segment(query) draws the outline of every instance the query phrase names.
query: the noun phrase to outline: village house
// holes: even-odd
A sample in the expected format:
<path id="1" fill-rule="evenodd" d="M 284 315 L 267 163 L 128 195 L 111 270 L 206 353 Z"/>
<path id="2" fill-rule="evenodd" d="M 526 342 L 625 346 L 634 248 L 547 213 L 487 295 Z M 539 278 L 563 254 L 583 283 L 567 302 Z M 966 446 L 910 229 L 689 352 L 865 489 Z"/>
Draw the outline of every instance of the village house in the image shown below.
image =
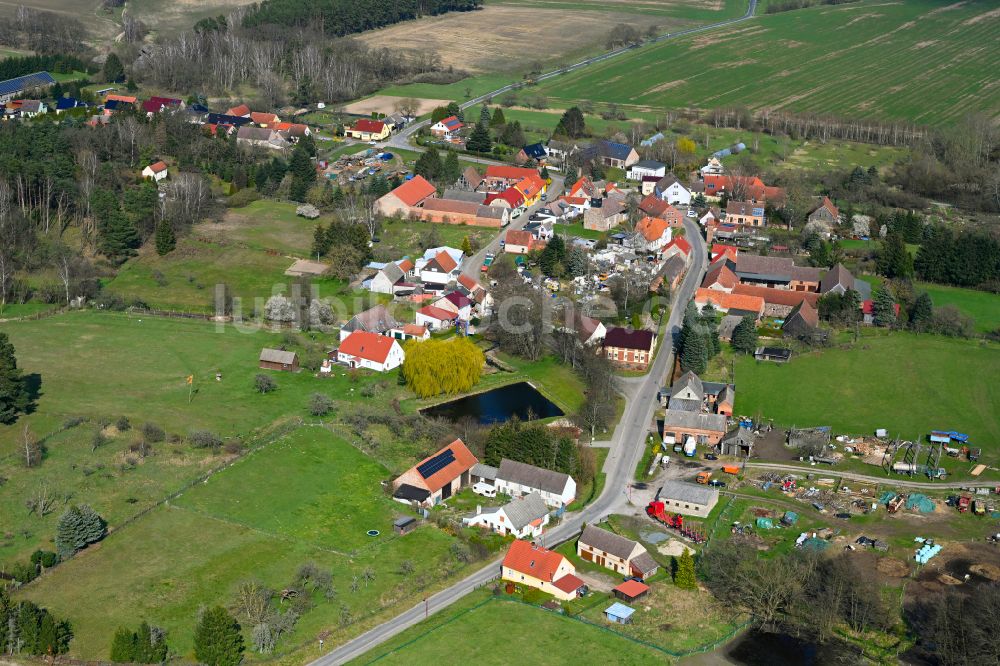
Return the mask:
<path id="1" fill-rule="evenodd" d="M 529 231 L 511 229 L 505 233 L 503 246 L 504 252 L 512 254 L 527 254 L 536 248 L 538 241 Z"/>
<path id="2" fill-rule="evenodd" d="M 393 481 L 394 499 L 405 504 L 414 504 L 427 507 L 432 507 L 448 499 L 463 487 L 469 485 L 471 468 L 478 463 L 478 459 L 472 454 L 461 439 L 457 439 L 425 459 L 402 474 Z"/>
<path id="3" fill-rule="evenodd" d="M 663 200 L 675 206 L 689 206 L 692 198 L 691 191 L 680 182 L 673 174 L 669 174 L 656 183 L 654 187 L 654 193 Z"/>
<path id="4" fill-rule="evenodd" d="M 684 214 L 672 205 L 654 194 L 643 197 L 638 206 L 639 211 L 648 216 L 662 219 L 666 221 L 671 228 L 679 228 L 683 227 Z"/>
<path id="5" fill-rule="evenodd" d="M 703 226 L 711 226 L 718 225 L 722 219 L 722 215 L 720 209 L 716 207 L 710 207 L 699 219 L 699 223 Z"/>
<path id="6" fill-rule="evenodd" d="M 548 156 L 554 159 L 563 160 L 569 156 L 576 153 L 580 150 L 580 146 L 572 141 L 563 141 L 550 139 L 546 145 L 546 151 Z"/>
<path id="7" fill-rule="evenodd" d="M 380 269 L 371 280 L 369 290 L 374 293 L 394 294 L 400 291 L 411 290 L 416 286 L 406 282 L 406 276 L 403 270 L 398 263 L 390 262 Z"/>
<path id="8" fill-rule="evenodd" d="M 509 209 L 484 205 L 479 203 L 443 198 L 430 198 L 425 200 L 418 216 L 425 222 L 495 228 L 501 228 L 509 222 Z"/>
<path id="9" fill-rule="evenodd" d="M 731 293 L 739 283 L 737 276 L 729 267 L 729 262 L 725 261 L 721 261 L 713 265 L 707 273 L 702 283 L 702 288 Z"/>
<path id="10" fill-rule="evenodd" d="M 725 220 L 726 224 L 736 225 L 742 228 L 760 228 L 765 226 L 765 210 L 763 205 L 759 205 L 748 202 L 728 201 L 726 209 L 726 215 Z"/>
<path id="11" fill-rule="evenodd" d="M 272 370 L 298 372 L 299 368 L 298 359 L 296 352 L 268 348 L 265 348 L 260 352 L 259 361 L 259 368 Z"/>
<path id="12" fill-rule="evenodd" d="M 236 117 L 240 117 L 250 119 L 252 112 L 250 108 L 245 104 L 241 104 L 231 108 L 226 111 L 226 114 L 232 116 Z"/>
<path id="13" fill-rule="evenodd" d="M 684 444 L 688 438 L 693 438 L 697 444 L 715 446 L 721 439 L 727 431 L 727 415 L 708 413 L 669 408 L 665 411 L 663 427 L 663 439 L 664 445 L 671 447 Z"/>
<path id="14" fill-rule="evenodd" d="M 141 173 L 142 177 L 158 182 L 168 177 L 168 167 L 166 163 L 162 161 L 158 161 L 145 167 Z"/>
<path id="15" fill-rule="evenodd" d="M 363 331 L 353 331 L 340 344 L 337 354 L 337 360 L 351 368 L 362 368 L 380 372 L 390 371 L 398 367 L 403 363 L 405 356 L 403 351 L 397 340 L 389 336 Z"/>
<path id="16" fill-rule="evenodd" d="M 541 142 L 524 146 L 515 156 L 514 160 L 516 164 L 520 164 L 535 163 L 540 164 L 544 163 L 548 154 L 544 145 Z"/>
<path id="17" fill-rule="evenodd" d="M 514 187 L 510 187 L 500 192 L 496 192 L 490 193 L 485 197 L 484 204 L 493 207 L 510 210 L 510 217 L 516 217 L 519 213 L 525 206 L 526 202 L 522 193 Z"/>
<path id="18" fill-rule="evenodd" d="M 566 474 L 503 458 L 496 474 L 495 485 L 497 491 L 514 497 L 519 497 L 536 492 L 549 507 L 560 508 L 572 503 L 576 496 L 576 483 L 572 477 Z"/>
<path id="19" fill-rule="evenodd" d="M 353 126 L 349 127 L 344 130 L 346 136 L 367 142 L 370 141 L 382 141 L 388 138 L 391 133 L 391 126 L 380 120 L 367 119 L 363 118 L 357 120 Z"/>
<path id="20" fill-rule="evenodd" d="M 719 492 L 716 488 L 710 486 L 673 480 L 666 480 L 661 488 L 658 497 L 664 504 L 666 510 L 675 513 L 705 518 L 718 502 Z"/>
<path id="21" fill-rule="evenodd" d="M 636 330 L 618 327 L 612 327 L 607 331 L 603 344 L 603 350 L 606 357 L 617 367 L 635 370 L 646 370 L 653 359 L 656 342 L 656 336 L 654 332 L 646 330 Z"/>
<path id="22" fill-rule="evenodd" d="M 376 212 L 386 217 L 407 217 L 411 212 L 415 212 L 427 199 L 436 196 L 436 187 L 418 174 L 411 179 L 403 183 L 377 200 L 375 204 Z"/>
<path id="23" fill-rule="evenodd" d="M 681 256 L 685 263 L 690 256 L 691 250 L 691 245 L 683 236 L 679 236 L 668 243 L 661 252 L 661 256 L 667 259 L 676 255 Z"/>
<path id="24" fill-rule="evenodd" d="M 451 291 L 432 303 L 433 306 L 454 313 L 460 320 L 467 321 L 471 320 L 472 309 L 474 305 L 473 301 L 463 294 L 457 291 Z"/>
<path id="25" fill-rule="evenodd" d="M 511 535 L 518 539 L 536 539 L 541 536 L 545 527 L 549 522 L 549 510 L 538 493 L 531 493 L 523 497 L 517 498 L 500 507 L 483 509 L 477 505 L 476 514 L 465 517 L 461 520 L 466 526 L 484 528 L 503 536 Z"/>
<path id="26" fill-rule="evenodd" d="M 713 382 L 704 382 L 694 372 L 688 371 L 678 378 L 671 387 L 660 390 L 660 403 L 670 410 L 721 414 L 725 416 L 731 416 L 736 388 L 730 384 Z"/>
<path id="27" fill-rule="evenodd" d="M 809 303 L 813 308 L 817 307 L 820 294 L 815 292 L 791 291 L 784 289 L 777 289 L 740 283 L 736 285 L 732 292 L 734 294 L 759 297 L 764 300 L 764 310 L 763 315 L 769 317 L 785 317 L 796 307 L 804 301 Z"/>
<path id="28" fill-rule="evenodd" d="M 268 112 L 251 112 L 250 117 L 252 123 L 260 127 L 265 128 L 276 125 L 282 121 L 280 119 L 276 114 Z"/>
<path id="29" fill-rule="evenodd" d="M 448 329 L 454 327 L 459 317 L 458 313 L 432 305 L 422 307 L 415 312 L 415 320 L 416 324 L 423 326 L 432 331 L 439 331 Z"/>
<path id="30" fill-rule="evenodd" d="M 430 338 L 430 331 L 426 326 L 415 324 L 405 324 L 400 327 L 396 327 L 389 330 L 386 335 L 395 339 L 401 342 L 405 342 L 411 340 L 415 340 L 422 341 Z"/>
<path id="31" fill-rule="evenodd" d="M 824 196 L 819 203 L 809 214 L 807 218 L 807 224 L 820 225 L 828 236 L 832 230 L 840 224 L 840 215 L 839 210 L 828 197 Z"/>
<path id="32" fill-rule="evenodd" d="M 743 284 L 751 284 L 780 289 L 788 289 L 794 291 L 818 291 L 820 282 L 820 269 L 811 267 L 802 267 L 796 266 L 791 258 L 783 257 L 751 255 L 741 253 L 737 256 L 735 272 Z"/>
<path id="33" fill-rule="evenodd" d="M 695 305 L 700 309 L 710 302 L 719 312 L 737 315 L 752 314 L 758 320 L 763 316 L 764 308 L 764 302 L 762 298 L 755 296 L 750 296 L 703 288 L 697 288 L 694 300 Z"/>
<path id="34" fill-rule="evenodd" d="M 625 144 L 601 140 L 581 151 L 584 161 L 598 160 L 605 166 L 615 168 L 626 169 L 639 161 L 639 154 L 633 147 Z"/>
<path id="35" fill-rule="evenodd" d="M 437 137 L 451 138 L 463 128 L 464 124 L 455 116 L 449 116 L 431 125 L 430 132 Z"/>
<path id="36" fill-rule="evenodd" d="M 515 540 L 510 546 L 501 565 L 501 579 L 507 581 L 541 590 L 562 601 L 569 601 L 581 596 L 586 589 L 584 582 L 575 575 L 575 567 L 567 558 L 555 551 L 551 551 L 523 540 Z"/>
<path id="37" fill-rule="evenodd" d="M 830 293 L 845 294 L 849 289 L 858 292 L 862 301 L 871 298 L 871 284 L 865 281 L 857 280 L 842 264 L 838 263 L 823 276 L 819 286 L 819 293 L 823 295 Z M 810 303 L 815 306 L 817 302 Z"/>
<path id="38" fill-rule="evenodd" d="M 501 192 L 516 185 L 526 178 L 536 178 L 544 185 L 536 168 L 501 165 L 488 165 L 479 188 L 489 192 Z"/>
<path id="39" fill-rule="evenodd" d="M 293 139 L 297 140 L 311 135 L 311 130 L 307 125 L 299 123 L 284 122 L 280 122 L 268 129 L 274 129 L 280 132 L 283 137 L 290 140 Z"/>
<path id="40" fill-rule="evenodd" d="M 560 317 L 562 324 L 558 329 L 575 334 L 579 343 L 584 346 L 592 346 L 603 340 L 606 335 L 606 328 L 600 320 L 585 315 L 577 308 L 570 306 L 564 310 Z"/>
<path id="41" fill-rule="evenodd" d="M 646 579 L 654 575 L 659 570 L 659 565 L 639 543 L 593 525 L 586 525 L 577 542 L 577 555 L 585 561 L 591 562 L 625 576 Z"/>
<path id="42" fill-rule="evenodd" d="M 373 333 L 382 334 L 393 328 L 398 326 L 398 322 L 394 319 L 385 306 L 380 304 L 353 316 L 340 330 L 340 342 L 356 331 L 365 331 Z"/>
<path id="43" fill-rule="evenodd" d="M 457 250 L 458 258 L 446 249 L 436 249 L 437 251 L 429 257 L 426 257 L 418 263 L 420 279 L 424 284 L 425 288 L 435 290 L 443 289 L 448 283 L 457 278 L 460 271 L 461 250 Z"/>
<path id="44" fill-rule="evenodd" d="M 669 255 L 657 272 L 650 284 L 649 289 L 651 293 L 658 293 L 663 283 L 667 284 L 671 294 L 678 286 L 686 270 L 687 265 L 685 256 L 678 253 L 674 253 Z"/>
<path id="45" fill-rule="evenodd" d="M 276 150 L 282 150 L 290 148 L 291 144 L 280 132 L 272 129 L 244 126 L 239 128 L 236 135 L 238 144 L 256 147 L 261 147 Z"/>
<path id="46" fill-rule="evenodd" d="M 632 245 L 635 250 L 639 252 L 656 253 L 671 240 L 672 233 L 667 221 L 663 219 L 646 216 L 636 224 Z"/>
<path id="47" fill-rule="evenodd" d="M 596 231 L 607 231 L 619 225 L 627 219 L 627 212 L 623 196 L 610 196 L 603 199 L 591 199 L 590 206 L 584 212 L 584 220 L 583 225 L 585 229 Z"/>
<path id="48" fill-rule="evenodd" d="M 630 180 L 635 181 L 642 181 L 644 177 L 657 177 L 662 178 L 666 173 L 666 166 L 664 163 L 652 160 L 640 160 L 629 167 L 626 177 Z"/>
<path id="49" fill-rule="evenodd" d="M 766 186 L 761 179 L 755 176 L 751 177 L 734 177 L 723 175 L 706 175 L 703 180 L 706 198 L 716 200 L 725 195 L 731 199 L 764 205 L 768 203 L 775 207 L 783 206 L 785 199 L 785 193 L 782 188 Z"/>
<path id="50" fill-rule="evenodd" d="M 543 194 L 547 191 L 547 183 L 536 173 L 531 173 L 520 180 L 513 186 L 517 191 L 521 193 L 525 201 L 525 206 L 531 206 L 538 202 Z"/>

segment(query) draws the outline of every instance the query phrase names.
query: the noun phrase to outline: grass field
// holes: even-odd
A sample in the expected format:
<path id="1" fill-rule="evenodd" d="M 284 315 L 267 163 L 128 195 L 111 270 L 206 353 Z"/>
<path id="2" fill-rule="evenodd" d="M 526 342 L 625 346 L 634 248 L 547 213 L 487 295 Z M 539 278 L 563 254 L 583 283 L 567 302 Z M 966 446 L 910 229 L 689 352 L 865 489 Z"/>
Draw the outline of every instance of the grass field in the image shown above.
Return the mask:
<path id="1" fill-rule="evenodd" d="M 992 84 L 994 71 L 1000 66 L 1000 51 L 994 38 L 1000 19 L 993 2 L 980 0 L 949 5 L 923 0 L 895 4 L 871 0 L 834 7 L 825 6 L 758 17 L 745 23 L 652 46 L 545 82 L 534 90 L 566 105 L 586 99 L 632 105 L 637 108 L 688 107 L 711 108 L 740 104 L 755 109 L 777 109 L 861 117 L 901 118 L 929 124 L 946 123 L 974 110 L 996 116 L 1000 109 L 1000 88 Z M 927 90 L 936 91 L 930 104 Z"/>
<path id="2" fill-rule="evenodd" d="M 736 367 L 737 413 L 752 416 L 758 413 L 780 425 L 805 427 L 830 424 L 837 433 L 872 434 L 876 428 L 887 428 L 890 434 L 906 438 L 923 437 L 932 429 L 954 429 L 971 434 L 972 441 L 988 448 L 1000 440 L 999 389 L 993 380 L 1000 372 L 1000 346 L 982 342 L 903 333 L 883 334 L 865 335 L 852 349 L 833 349 L 800 354 L 787 364 L 758 363 L 749 357 L 739 357 Z"/>
<path id="3" fill-rule="evenodd" d="M 516 646 L 517 662 L 527 664 L 567 665 L 602 663 L 628 665 L 663 663 L 666 657 L 664 653 L 631 641 L 612 632 L 542 609 L 510 601 L 493 600 L 488 592 L 481 591 L 471 594 L 446 610 L 407 630 L 360 658 L 348 663 L 358 666 L 375 662 L 382 664 L 415 664 L 452 663 L 461 646 L 474 645 L 476 663 L 501 666 L 511 663 L 511 646 Z"/>
<path id="4" fill-rule="evenodd" d="M 332 572 L 336 595 L 328 600 L 319 595 L 314 608 L 303 615 L 293 633 L 279 643 L 279 654 L 304 644 L 312 649 L 320 631 L 332 630 L 331 645 L 360 630 L 361 625 L 338 626 L 344 606 L 359 621 L 382 608 L 415 601 L 422 585 L 433 584 L 454 568 L 448 549 L 454 538 L 428 524 L 401 538 L 392 534 L 391 521 L 404 510 L 381 492 L 380 481 L 387 476 L 385 469 L 324 429 L 304 427 L 248 456 L 176 500 L 54 570 L 24 593 L 74 622 L 73 654 L 88 659 L 106 658 L 113 628 L 145 618 L 167 628 L 170 645 L 182 655 L 190 654 L 196 614 L 201 605 L 230 604 L 240 581 L 254 579 L 279 590 L 291 585 L 299 566 L 310 561 Z M 352 592 L 351 581 L 367 567 L 374 569 L 375 579 Z M 403 559 L 419 563 L 418 571 L 407 576 L 398 572 Z M 382 533 L 373 539 L 364 533 L 373 528 Z"/>
<path id="5" fill-rule="evenodd" d="M 930 295 L 935 308 L 945 305 L 953 305 L 975 319 L 977 329 L 983 332 L 993 331 L 1000 327 L 1000 295 L 987 292 L 922 282 L 918 282 L 915 286 L 916 292 L 925 291 Z"/>

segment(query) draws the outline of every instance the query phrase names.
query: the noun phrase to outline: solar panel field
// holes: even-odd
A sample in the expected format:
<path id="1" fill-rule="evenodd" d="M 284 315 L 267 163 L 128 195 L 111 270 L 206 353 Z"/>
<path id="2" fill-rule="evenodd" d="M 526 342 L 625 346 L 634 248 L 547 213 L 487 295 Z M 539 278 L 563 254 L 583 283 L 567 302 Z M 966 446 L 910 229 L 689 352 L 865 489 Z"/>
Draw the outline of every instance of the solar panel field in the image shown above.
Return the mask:
<path id="1" fill-rule="evenodd" d="M 562 107 L 584 100 L 626 105 L 638 110 L 672 107 L 715 108 L 740 104 L 755 110 L 770 109 L 833 114 L 852 117 L 906 119 L 925 124 L 944 124 L 972 111 L 1000 116 L 1000 40 L 1000 8 L 990 0 L 948 3 L 925 0 L 891 2 L 873 1 L 821 7 L 760 16 L 744 23 L 651 46 L 547 81 L 534 89 Z"/>

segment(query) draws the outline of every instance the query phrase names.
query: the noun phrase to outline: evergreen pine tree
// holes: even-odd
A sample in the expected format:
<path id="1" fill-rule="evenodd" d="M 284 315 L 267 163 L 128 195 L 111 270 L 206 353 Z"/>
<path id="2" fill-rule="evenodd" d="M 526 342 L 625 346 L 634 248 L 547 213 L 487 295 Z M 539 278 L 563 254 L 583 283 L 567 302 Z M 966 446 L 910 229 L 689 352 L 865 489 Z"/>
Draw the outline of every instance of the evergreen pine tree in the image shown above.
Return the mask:
<path id="1" fill-rule="evenodd" d="M 562 437 L 558 442 L 555 463 L 555 469 L 566 474 L 572 474 L 576 473 L 577 460 L 576 451 L 576 447 L 572 440 L 566 437 Z"/>
<path id="2" fill-rule="evenodd" d="M 708 353 L 704 337 L 694 330 L 689 330 L 684 337 L 680 358 L 681 368 L 684 372 L 691 371 L 697 374 L 703 373 L 707 366 Z"/>
<path id="3" fill-rule="evenodd" d="M 176 246 L 176 238 L 174 233 L 173 226 L 168 220 L 161 220 L 157 227 L 155 239 L 155 246 L 158 255 L 163 256 L 174 250 Z"/>
<path id="4" fill-rule="evenodd" d="M 129 216 L 116 208 L 108 211 L 105 217 L 99 222 L 98 231 L 98 245 L 101 253 L 113 260 L 120 261 L 133 254 L 133 250 L 139 246 L 140 241 L 138 231 Z"/>
<path id="5" fill-rule="evenodd" d="M 700 324 L 705 338 L 707 354 L 709 359 L 714 358 L 721 350 L 721 343 L 719 337 L 718 325 L 715 307 L 711 303 L 707 303 L 702 309 L 700 319 Z"/>
<path id="6" fill-rule="evenodd" d="M 930 295 L 926 292 L 922 292 L 915 300 L 909 312 L 909 323 L 911 328 L 918 331 L 924 330 L 930 321 L 933 315 L 933 304 Z"/>
<path id="7" fill-rule="evenodd" d="M 17 365 L 15 349 L 6 332 L 0 331 L 0 423 L 11 424 L 17 420 L 19 414 L 27 410 L 30 402 L 30 398 L 25 385 L 23 376 Z"/>
<path id="8" fill-rule="evenodd" d="M 566 167 L 564 184 L 566 188 L 570 188 L 574 184 L 575 184 L 579 177 L 578 171 L 574 165 L 570 165 Z"/>
<path id="9" fill-rule="evenodd" d="M 294 148 L 289 165 L 289 170 L 292 176 L 291 187 L 289 193 L 290 198 L 295 201 L 304 202 L 310 188 L 315 184 L 316 172 L 306 146 L 300 143 Z"/>
<path id="10" fill-rule="evenodd" d="M 58 522 L 55 543 L 61 558 L 66 558 L 71 556 L 88 545 L 102 539 L 106 534 L 106 523 L 92 508 L 86 505 L 72 506 L 63 513 Z"/>
<path id="11" fill-rule="evenodd" d="M 430 181 L 436 181 L 441 175 L 443 168 L 439 153 L 436 148 L 431 147 L 426 150 L 417 160 L 414 167 L 415 174 L 419 175 Z"/>
<path id="12" fill-rule="evenodd" d="M 108 55 L 102 70 L 103 77 L 107 82 L 112 83 L 117 82 L 124 77 L 125 73 L 124 67 L 121 60 L 117 54 L 113 52 Z"/>
<path id="13" fill-rule="evenodd" d="M 506 120 L 502 108 L 498 107 L 493 112 L 491 120 L 490 119 L 489 127 L 496 129 L 501 128 L 506 124 Z"/>
<path id="14" fill-rule="evenodd" d="M 567 254 L 566 265 L 567 271 L 571 277 L 576 277 L 586 275 L 587 271 L 588 258 L 586 252 L 581 248 L 577 246 L 572 246 Z"/>
<path id="15" fill-rule="evenodd" d="M 487 153 L 492 150 L 492 141 L 488 130 L 483 124 L 477 124 L 473 130 L 466 144 L 466 149 L 473 152 Z"/>
<path id="16" fill-rule="evenodd" d="M 683 552 L 677 561 L 677 569 L 674 581 L 678 588 L 689 590 L 693 590 L 697 589 L 697 581 L 695 573 L 695 565 L 693 556 L 690 550 L 685 547 Z"/>
<path id="17" fill-rule="evenodd" d="M 471 256 L 473 253 L 470 239 L 467 234 L 463 239 L 461 247 L 462 251 L 465 256 Z"/>
<path id="18" fill-rule="evenodd" d="M 448 150 L 442 168 L 441 181 L 449 185 L 455 183 L 461 176 L 461 169 L 458 159 L 457 151 L 452 150 Z"/>
<path id="19" fill-rule="evenodd" d="M 896 323 L 895 303 L 892 296 L 887 288 L 883 285 L 876 289 L 873 300 L 873 310 L 874 324 L 877 326 L 891 326 Z"/>
<path id="20" fill-rule="evenodd" d="M 554 133 L 560 136 L 564 136 L 572 138 L 578 138 L 584 136 L 586 132 L 585 120 L 582 111 L 577 107 L 573 107 L 566 110 L 558 123 Z"/>
<path id="21" fill-rule="evenodd" d="M 908 250 L 902 233 L 895 231 L 890 231 L 884 239 L 876 257 L 876 266 L 879 273 L 889 278 L 910 278 L 913 274 L 913 260 Z"/>
<path id="22" fill-rule="evenodd" d="M 195 630 L 194 643 L 194 654 L 198 661 L 209 666 L 239 666 L 245 648 L 239 623 L 222 606 L 217 606 L 204 612 Z"/>
<path id="23" fill-rule="evenodd" d="M 139 661 L 136 656 L 136 642 L 137 636 L 134 632 L 124 627 L 119 627 L 115 633 L 112 642 L 110 653 L 110 661 L 118 663 L 135 663 Z"/>
<path id="24" fill-rule="evenodd" d="M 327 236 L 327 232 L 322 223 L 318 223 L 314 231 L 314 235 L 311 252 L 312 256 L 322 257 L 329 251 L 331 244 Z"/>
<path id="25" fill-rule="evenodd" d="M 748 354 L 753 354 L 756 349 L 757 343 L 757 332 L 755 319 L 753 315 L 746 315 L 740 323 L 734 329 L 731 341 L 732 346 L 736 351 Z"/>
<path id="26" fill-rule="evenodd" d="M 480 112 L 479 124 L 489 127 L 492 119 L 492 115 L 488 105 L 484 104 Z"/>

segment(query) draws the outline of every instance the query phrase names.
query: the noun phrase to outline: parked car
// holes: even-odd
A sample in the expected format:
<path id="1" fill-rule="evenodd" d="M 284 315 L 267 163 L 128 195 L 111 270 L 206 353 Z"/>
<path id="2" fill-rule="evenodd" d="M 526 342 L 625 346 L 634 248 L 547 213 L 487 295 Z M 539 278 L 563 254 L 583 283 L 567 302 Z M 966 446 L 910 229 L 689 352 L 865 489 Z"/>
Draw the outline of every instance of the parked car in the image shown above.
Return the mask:
<path id="1" fill-rule="evenodd" d="M 707 460 L 714 461 L 718 460 L 718 456 L 714 454 L 710 453 L 705 453 L 703 457 Z"/>
<path id="2" fill-rule="evenodd" d="M 725 488 L 727 484 L 721 480 L 713 479 L 708 482 L 708 485 L 718 488 Z"/>
<path id="3" fill-rule="evenodd" d="M 691 218 L 696 218 L 697 216 L 697 212 L 693 209 L 689 209 L 687 212 L 687 216 Z"/>

